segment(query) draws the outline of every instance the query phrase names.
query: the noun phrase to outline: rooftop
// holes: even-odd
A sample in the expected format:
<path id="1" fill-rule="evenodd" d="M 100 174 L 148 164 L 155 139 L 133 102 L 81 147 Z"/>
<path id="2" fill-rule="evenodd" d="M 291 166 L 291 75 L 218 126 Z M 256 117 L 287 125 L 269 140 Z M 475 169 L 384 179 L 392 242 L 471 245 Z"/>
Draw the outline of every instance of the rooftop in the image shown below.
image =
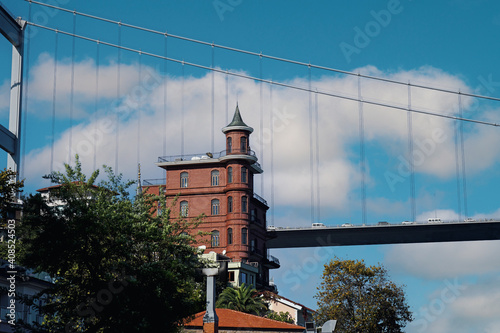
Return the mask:
<path id="1" fill-rule="evenodd" d="M 247 329 L 251 328 L 258 329 L 262 329 L 274 331 L 303 332 L 305 328 L 301 326 L 278 321 L 228 309 L 216 309 L 216 313 L 219 319 L 219 329 L 229 330 L 230 329 Z M 203 327 L 203 317 L 206 311 L 203 311 L 196 314 L 193 320 L 188 322 L 183 326 L 186 328 L 196 328 Z"/>

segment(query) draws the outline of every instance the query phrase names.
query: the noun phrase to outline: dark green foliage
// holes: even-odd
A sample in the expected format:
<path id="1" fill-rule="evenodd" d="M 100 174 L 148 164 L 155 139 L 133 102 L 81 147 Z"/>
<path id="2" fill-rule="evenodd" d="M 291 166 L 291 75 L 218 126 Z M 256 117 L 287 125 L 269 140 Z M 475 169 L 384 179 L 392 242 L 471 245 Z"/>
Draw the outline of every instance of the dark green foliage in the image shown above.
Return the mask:
<path id="1" fill-rule="evenodd" d="M 122 183 L 121 176 L 115 176 L 110 168 L 105 167 L 107 179 L 96 184 L 99 172 L 94 172 L 88 179 L 82 172 L 80 163 L 77 157 L 75 168 L 66 164 L 66 174 L 54 173 L 47 176 L 52 182 L 62 185 L 51 193 L 56 202 L 45 202 L 39 194 L 26 197 L 22 227 L 26 254 L 22 261 L 25 265 L 50 274 L 56 280 L 52 289 L 46 291 L 47 303 L 41 308 L 46 317 L 46 323 L 38 330 L 51 332 L 176 332 L 180 320 L 203 309 L 204 299 L 198 283 L 194 282 L 195 270 L 199 265 L 196 248 L 191 246 L 195 239 L 185 233 L 200 223 L 199 218 L 192 221 L 171 217 L 169 208 L 165 207 L 165 198 L 142 194 L 130 201 L 128 189 L 133 182 Z M 162 203 L 160 216 L 153 215 L 159 199 Z M 57 207 L 53 203 L 63 203 Z"/>
<path id="2" fill-rule="evenodd" d="M 289 312 L 284 312 L 280 311 L 279 313 L 274 311 L 270 311 L 266 316 L 267 318 L 283 322 L 294 324 L 294 321 Z"/>
<path id="3" fill-rule="evenodd" d="M 216 305 L 217 308 L 225 308 L 247 313 L 257 315 L 262 315 L 267 311 L 268 307 L 263 297 L 261 297 L 251 284 L 249 287 L 243 284 L 238 288 L 228 287 L 222 291 L 217 300 Z"/>
<path id="4" fill-rule="evenodd" d="M 412 320 L 412 315 L 406 302 L 404 293 L 402 288 L 397 286 L 387 278 L 387 271 L 381 266 L 366 266 L 363 261 L 341 260 L 336 258 L 325 266 L 319 291 L 315 296 L 318 300 L 318 310 L 316 316 L 316 321 L 321 324 L 331 319 L 337 320 L 336 331 L 347 332 L 384 332 L 397 333 L 401 332 L 408 322 Z"/>

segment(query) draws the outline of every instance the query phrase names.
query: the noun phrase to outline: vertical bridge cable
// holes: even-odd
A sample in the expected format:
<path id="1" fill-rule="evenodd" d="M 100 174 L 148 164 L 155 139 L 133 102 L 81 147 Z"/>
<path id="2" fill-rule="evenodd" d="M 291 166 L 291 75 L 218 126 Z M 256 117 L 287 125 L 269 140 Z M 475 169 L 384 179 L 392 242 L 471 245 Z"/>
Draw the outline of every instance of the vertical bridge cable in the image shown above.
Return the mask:
<path id="1" fill-rule="evenodd" d="M 73 126 L 73 122 L 74 100 L 74 88 L 75 54 L 75 49 L 76 37 L 72 37 L 72 59 L 71 72 L 70 105 L 70 121 L 69 128 L 70 126 L 69 136 L 68 163 L 71 163 L 72 155 L 72 144 Z M 77 34 L 76 33 L 76 12 L 73 12 L 73 35 Z"/>
<path id="2" fill-rule="evenodd" d="M 95 124 L 94 125 L 94 132 L 93 143 L 94 147 L 93 152 L 94 156 L 93 157 L 93 170 L 96 170 L 97 165 L 97 142 L 98 128 L 97 124 L 98 124 L 97 116 L 98 112 L 99 90 L 99 72 L 100 60 L 99 62 L 100 54 L 100 44 L 101 43 L 97 42 L 96 47 L 96 61 L 95 84 L 95 113 L 96 117 L 94 120 Z"/>
<path id="3" fill-rule="evenodd" d="M 412 113 L 409 111 L 407 113 L 408 142 L 408 153 L 410 173 L 410 195 L 411 217 L 411 222 L 416 220 L 415 181 L 414 159 L 413 150 L 414 150 L 413 145 L 413 132 L 412 117 Z M 411 86 L 409 81 L 408 84 L 408 109 L 411 110 Z"/>
<path id="4" fill-rule="evenodd" d="M 314 159 L 313 136 L 313 118 L 311 84 L 311 68 L 309 65 L 308 70 L 308 97 L 309 123 L 309 130 L 310 152 L 310 193 L 311 197 L 310 201 L 311 209 L 311 223 L 315 223 L 315 206 L 314 177 Z"/>
<path id="5" fill-rule="evenodd" d="M 468 212 L 467 191 L 466 180 L 466 166 L 465 155 L 464 138 L 463 129 L 464 123 L 462 120 L 460 123 L 460 139 L 462 163 L 462 183 L 463 187 L 464 205 L 464 213 L 466 218 L 468 218 L 469 217 Z M 459 103 L 459 117 L 462 118 L 463 114 L 463 110 L 462 106 L 461 95 L 460 90 L 458 95 Z"/>
<path id="6" fill-rule="evenodd" d="M 24 109 L 21 132 L 22 144 L 20 164 L 19 175 L 20 179 L 25 179 L 24 174 L 26 147 L 26 131 L 27 123 L 28 103 L 29 89 L 30 67 L 30 60 L 31 38 L 24 37 L 26 45 L 26 79 L 24 85 L 25 92 L 24 93 Z M 32 20 L 31 3 L 30 1 L 29 5 L 28 16 L 28 20 L 30 21 Z M 23 35 L 26 36 L 26 33 Z"/>
<path id="7" fill-rule="evenodd" d="M 319 151 L 319 129 L 318 122 L 319 124 L 318 99 L 318 95 L 316 91 L 315 96 L 315 126 L 316 144 L 315 148 L 316 158 L 316 171 L 315 169 L 316 177 L 316 202 L 317 210 L 316 215 L 318 223 L 320 220 L 320 187 L 319 166 L 320 162 Z"/>
<path id="8" fill-rule="evenodd" d="M 263 82 L 261 81 L 260 80 L 259 85 L 260 93 L 259 91 L 260 105 L 260 129 L 259 133 L 260 147 L 260 155 L 261 159 L 260 163 L 264 168 L 264 143 L 263 136 L 264 128 L 263 121 L 264 123 L 263 117 L 264 119 L 263 104 Z M 262 80 L 263 78 L 262 57 L 259 57 L 259 75 Z M 264 192 L 264 177 L 260 176 L 261 184 L 261 193 L 263 196 Z"/>
<path id="9" fill-rule="evenodd" d="M 140 159 L 141 137 L 141 121 L 142 101 L 143 97 L 142 94 L 141 89 L 138 89 L 136 93 L 139 96 L 136 96 L 137 100 L 137 165 L 141 166 L 140 165 Z M 139 61 L 138 82 L 138 86 L 139 88 L 141 84 L 142 72 L 142 53 L 143 52 L 139 53 Z"/>
<path id="10" fill-rule="evenodd" d="M 224 123 L 229 123 L 229 109 L 228 105 L 229 91 L 229 79 L 228 81 L 229 77 L 228 72 L 226 69 L 225 80 L 225 85 L 226 103 L 226 122 Z"/>
<path id="11" fill-rule="evenodd" d="M 455 149 L 456 178 L 457 194 L 457 205 L 459 220 L 462 220 L 461 200 L 461 190 L 460 177 L 459 148 L 459 130 L 460 124 L 456 120 L 454 124 L 455 128 L 455 141 L 454 139 Z"/>
<path id="12" fill-rule="evenodd" d="M 358 102 L 359 124 L 359 128 L 360 150 L 360 161 L 361 183 L 361 194 L 362 216 L 362 224 L 365 225 L 367 220 L 366 207 L 366 192 L 365 175 L 366 171 L 365 158 L 364 119 L 363 110 L 363 101 L 361 91 L 361 78 L 358 74 Z"/>
<path id="13" fill-rule="evenodd" d="M 51 138 L 51 150 L 50 171 L 52 172 L 54 171 L 53 167 L 54 161 L 54 152 L 55 130 L 55 123 L 56 105 L 56 101 L 57 79 L 57 66 L 58 62 L 57 58 L 58 48 L 58 32 L 56 29 L 55 38 L 55 45 L 54 62 L 53 81 L 53 85 L 52 108 L 52 118 L 51 129 L 52 133 Z"/>
<path id="14" fill-rule="evenodd" d="M 213 70 L 214 68 L 214 48 L 212 43 L 212 50 L 211 69 L 212 67 L 211 74 L 211 152 L 215 151 L 214 141 L 215 133 L 215 112 L 214 105 L 215 93 L 214 89 L 215 84 L 214 79 L 215 71 Z"/>
<path id="15" fill-rule="evenodd" d="M 181 156 L 185 155 L 184 154 L 184 90 L 185 80 L 184 65 L 184 61 L 182 61 L 182 65 L 181 94 Z"/>
<path id="16" fill-rule="evenodd" d="M 117 103 L 119 108 L 120 102 L 120 82 L 121 60 L 121 40 L 122 30 L 121 28 L 122 26 L 120 21 L 118 24 L 118 46 L 119 44 L 118 53 L 117 76 Z M 119 119 L 119 114 L 118 110 L 115 110 L 116 114 L 116 121 L 115 144 L 115 173 L 118 174 L 119 170 L 118 168 L 119 164 L 119 132 L 120 128 Z"/>
<path id="17" fill-rule="evenodd" d="M 165 80 L 164 84 L 163 97 L 163 149 L 163 156 L 167 156 L 167 99 L 168 89 L 167 91 L 168 77 L 167 66 L 168 62 L 165 60 L 163 60 L 163 66 Z M 168 55 L 168 43 L 167 32 L 163 35 L 165 36 L 164 43 L 164 55 L 167 59 Z"/>
<path id="18" fill-rule="evenodd" d="M 271 208 L 271 225 L 274 226 L 274 126 L 273 121 L 274 123 L 273 110 L 273 85 L 271 84 L 269 85 L 270 93 L 270 111 L 271 109 L 270 116 L 270 129 L 271 133 L 270 140 L 270 163 L 271 183 L 271 202 L 270 200 Z"/>

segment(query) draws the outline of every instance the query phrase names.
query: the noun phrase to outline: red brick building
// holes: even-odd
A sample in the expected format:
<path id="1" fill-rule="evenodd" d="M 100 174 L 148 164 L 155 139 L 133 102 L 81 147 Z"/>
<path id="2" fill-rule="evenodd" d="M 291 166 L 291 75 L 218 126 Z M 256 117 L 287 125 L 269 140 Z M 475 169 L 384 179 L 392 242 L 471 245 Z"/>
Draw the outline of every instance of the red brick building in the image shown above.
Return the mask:
<path id="1" fill-rule="evenodd" d="M 279 260 L 267 254 L 266 241 L 266 212 L 269 208 L 266 201 L 254 192 L 254 176 L 263 172 L 255 154 L 250 147 L 250 135 L 254 130 L 243 122 L 238 106 L 237 106 L 231 123 L 222 129 L 226 137 L 226 147 L 222 152 L 178 156 L 160 157 L 157 165 L 166 170 L 166 183 L 158 185 L 165 188 L 168 207 L 178 195 L 173 213 L 189 218 L 196 217 L 203 213 L 205 216 L 198 229 L 211 235 L 202 241 L 206 247 L 205 253 L 213 252 L 230 257 L 229 270 L 229 280 L 233 285 L 252 284 L 260 289 L 269 289 L 269 269 L 279 268 Z"/>

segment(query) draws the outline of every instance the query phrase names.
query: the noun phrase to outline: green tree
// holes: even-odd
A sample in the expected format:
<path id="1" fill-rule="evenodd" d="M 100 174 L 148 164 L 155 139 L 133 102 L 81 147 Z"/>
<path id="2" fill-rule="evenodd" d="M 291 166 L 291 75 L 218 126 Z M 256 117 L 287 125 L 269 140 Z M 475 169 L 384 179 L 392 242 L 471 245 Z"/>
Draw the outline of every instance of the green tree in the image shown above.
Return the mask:
<path id="1" fill-rule="evenodd" d="M 294 324 L 294 321 L 289 312 L 284 312 L 280 311 L 279 313 L 274 311 L 270 311 L 266 316 L 267 318 L 283 322 L 290 323 Z"/>
<path id="2" fill-rule="evenodd" d="M 386 269 L 381 266 L 366 266 L 364 261 L 348 260 L 340 260 L 336 258 L 326 265 L 322 277 L 322 281 L 315 296 L 318 306 L 316 321 L 322 323 L 331 319 L 337 320 L 337 330 L 341 332 L 401 332 L 408 322 L 412 320 L 412 315 L 406 302 L 403 290 L 388 279 Z"/>
<path id="3" fill-rule="evenodd" d="M 166 198 L 140 194 L 132 201 L 127 190 L 134 182 L 125 182 L 109 168 L 104 167 L 108 179 L 95 183 L 100 171 L 94 172 L 88 179 L 83 173 L 77 156 L 75 168 L 66 164 L 66 174 L 55 172 L 46 177 L 60 186 L 51 191 L 51 196 L 64 204 L 56 206 L 54 201 L 47 202 L 39 194 L 26 197 L 21 228 L 26 254 L 23 259 L 24 265 L 49 273 L 54 278 L 54 285 L 36 297 L 44 300 L 41 310 L 45 315 L 45 323 L 36 330 L 48 332 L 175 332 L 181 320 L 202 309 L 205 302 L 201 292 L 194 280 L 196 268 L 200 265 L 194 244 L 195 238 L 189 235 L 200 220 L 190 221 L 180 218 L 171 218 L 169 208 L 165 206 Z M 161 214 L 154 214 L 159 199 L 161 203 Z"/>
<path id="4" fill-rule="evenodd" d="M 16 173 L 10 169 L 5 169 L 0 172 L 0 217 L 3 223 L 8 216 L 8 214 L 12 212 L 13 207 L 13 203 L 16 201 L 17 195 L 21 192 L 24 185 L 24 181 L 15 181 Z"/>
<path id="5" fill-rule="evenodd" d="M 228 287 L 222 291 L 217 300 L 216 305 L 217 308 L 223 308 L 230 309 L 251 314 L 260 315 L 264 314 L 268 309 L 266 301 L 259 294 L 252 285 L 247 286 L 243 284 L 238 288 Z"/>
<path id="6" fill-rule="evenodd" d="M 22 190 L 24 183 L 23 181 L 16 181 L 16 173 L 10 169 L 5 169 L 0 172 L 0 248 L 0 258 L 6 260 L 8 259 L 8 247 L 13 245 L 16 241 L 16 251 L 18 254 L 23 251 L 22 245 L 16 238 L 16 233 L 8 233 L 7 225 L 8 221 L 16 218 L 16 210 L 20 209 L 20 206 L 17 202 L 18 195 Z M 15 264 L 15 260 L 11 262 Z M 11 230 L 15 232 L 15 229 Z"/>

